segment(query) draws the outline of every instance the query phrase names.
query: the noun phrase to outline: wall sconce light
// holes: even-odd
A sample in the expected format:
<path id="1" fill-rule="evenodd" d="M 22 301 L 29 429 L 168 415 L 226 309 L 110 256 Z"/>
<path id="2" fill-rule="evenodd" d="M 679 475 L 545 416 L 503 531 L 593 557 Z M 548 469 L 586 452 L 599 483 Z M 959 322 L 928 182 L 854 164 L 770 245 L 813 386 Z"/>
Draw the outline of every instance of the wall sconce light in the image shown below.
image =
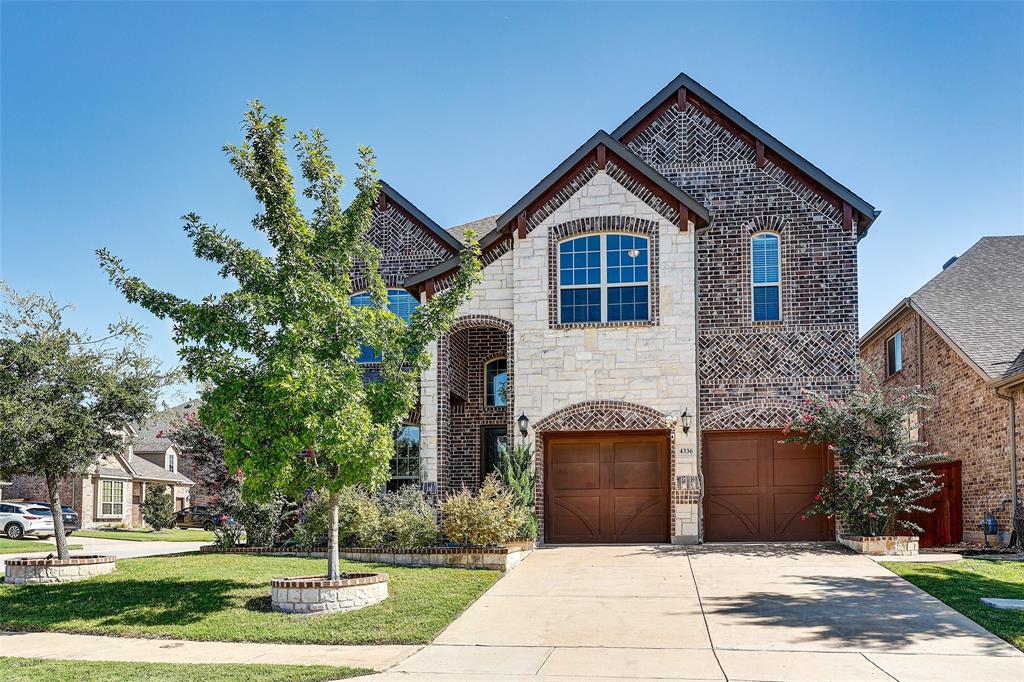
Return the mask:
<path id="1" fill-rule="evenodd" d="M 681 421 L 682 429 L 684 434 L 688 434 L 691 424 L 691 417 L 688 413 L 687 409 L 684 410 L 680 417 Z"/>
<path id="2" fill-rule="evenodd" d="M 518 417 L 517 422 L 520 434 L 525 439 L 528 433 L 529 421 L 528 417 L 526 416 L 524 412 Z"/>

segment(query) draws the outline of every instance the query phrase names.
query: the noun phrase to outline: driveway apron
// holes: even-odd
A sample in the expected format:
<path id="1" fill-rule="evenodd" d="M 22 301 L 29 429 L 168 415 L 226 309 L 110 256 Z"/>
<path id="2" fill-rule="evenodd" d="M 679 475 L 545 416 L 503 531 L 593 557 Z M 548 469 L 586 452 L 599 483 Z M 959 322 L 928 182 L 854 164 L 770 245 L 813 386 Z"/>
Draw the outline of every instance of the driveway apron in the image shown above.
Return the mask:
<path id="1" fill-rule="evenodd" d="M 830 543 L 810 544 L 708 545 L 694 548 L 659 545 L 617 546 L 547 546 L 536 551 L 519 567 L 504 577 L 434 641 L 375 679 L 442 680 L 744 680 L 772 682 L 832 680 L 1024 680 L 1024 654 L 874 562 Z"/>

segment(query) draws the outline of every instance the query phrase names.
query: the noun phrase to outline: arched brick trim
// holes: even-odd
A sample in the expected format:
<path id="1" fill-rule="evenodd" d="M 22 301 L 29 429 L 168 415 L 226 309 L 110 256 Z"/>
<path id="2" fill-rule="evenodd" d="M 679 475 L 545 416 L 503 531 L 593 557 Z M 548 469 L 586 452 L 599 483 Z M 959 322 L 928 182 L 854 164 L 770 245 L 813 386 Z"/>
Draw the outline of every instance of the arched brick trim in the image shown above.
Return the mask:
<path id="1" fill-rule="evenodd" d="M 450 493 L 457 492 L 465 482 L 466 475 L 461 475 L 461 483 L 452 468 L 456 463 L 452 456 L 457 443 L 463 447 L 481 446 L 482 440 L 481 428 L 495 423 L 487 424 L 487 417 L 495 418 L 494 410 L 504 410 L 503 418 L 510 438 L 514 431 L 514 342 L 513 325 L 510 321 L 490 315 L 468 315 L 456 319 L 449 331 L 437 340 L 437 451 L 438 493 L 442 498 Z M 483 408 L 481 421 L 475 424 L 473 433 L 453 433 L 453 414 L 450 398 L 456 371 L 452 361 L 456 356 L 453 340 L 458 334 L 475 329 L 488 329 L 502 332 L 506 340 L 500 355 L 507 358 L 507 368 L 509 379 L 508 404 L 502 408 Z M 481 406 L 484 400 L 482 381 L 467 376 L 467 404 L 479 398 Z M 456 414 L 456 420 L 466 418 L 464 405 Z M 488 353 L 489 358 L 496 353 Z"/>
<path id="2" fill-rule="evenodd" d="M 789 223 L 788 219 L 783 216 L 774 215 L 772 216 L 757 216 L 748 222 L 746 226 L 747 235 L 752 235 L 761 232 L 774 232 L 783 235 Z"/>
<path id="3" fill-rule="evenodd" d="M 659 324 L 660 308 L 660 266 L 660 242 L 657 222 L 630 216 L 607 216 L 603 217 L 576 219 L 555 225 L 548 230 L 549 328 L 556 329 L 591 327 L 655 326 Z M 648 239 L 649 247 L 648 281 L 649 319 L 642 321 L 609 322 L 561 324 L 559 320 L 558 299 L 559 293 L 558 270 L 559 243 L 568 238 L 603 232 L 621 232 L 642 236 Z"/>
<path id="4" fill-rule="evenodd" d="M 534 450 L 537 479 L 535 493 L 536 511 L 539 522 L 539 539 L 544 539 L 544 493 L 545 489 L 544 472 L 544 435 L 548 433 L 580 431 L 641 431 L 664 430 L 669 434 L 670 526 L 674 534 L 676 526 L 676 504 L 687 501 L 676 488 L 675 419 L 650 407 L 623 401 L 609 400 L 593 400 L 573 404 L 560 409 L 541 419 L 533 426 L 535 433 Z"/>
<path id="5" fill-rule="evenodd" d="M 702 420 L 701 427 L 702 431 L 713 430 L 740 429 L 780 429 L 788 419 L 800 411 L 801 407 L 799 402 L 791 400 L 767 398 L 749 400 L 733 407 L 720 410 L 708 416 Z"/>

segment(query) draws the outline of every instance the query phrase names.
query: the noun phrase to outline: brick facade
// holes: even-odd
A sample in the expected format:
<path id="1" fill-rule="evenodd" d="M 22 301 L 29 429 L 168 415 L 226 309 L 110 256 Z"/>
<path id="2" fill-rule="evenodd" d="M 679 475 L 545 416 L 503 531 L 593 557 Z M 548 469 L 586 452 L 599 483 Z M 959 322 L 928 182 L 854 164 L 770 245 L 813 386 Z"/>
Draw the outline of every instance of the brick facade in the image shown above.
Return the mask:
<path id="1" fill-rule="evenodd" d="M 862 344 L 860 355 L 866 367 L 882 381 L 883 386 L 898 387 L 924 386 L 934 388 L 934 398 L 928 411 L 922 418 L 919 436 L 934 450 L 947 453 L 952 459 L 961 461 L 961 485 L 964 539 L 981 540 L 978 525 L 986 511 L 995 511 L 1002 533 L 1010 530 L 1011 508 L 1001 502 L 1010 495 L 1010 471 L 1008 442 L 1009 414 L 1008 402 L 997 397 L 984 378 L 913 309 L 908 308 Z M 902 334 L 903 357 L 902 370 L 886 377 L 886 342 L 898 331 Z M 1017 438 L 1018 472 L 1024 472 L 1024 430 L 1020 422 L 1021 405 L 1024 401 L 1024 389 L 1017 392 L 1018 418 Z"/>

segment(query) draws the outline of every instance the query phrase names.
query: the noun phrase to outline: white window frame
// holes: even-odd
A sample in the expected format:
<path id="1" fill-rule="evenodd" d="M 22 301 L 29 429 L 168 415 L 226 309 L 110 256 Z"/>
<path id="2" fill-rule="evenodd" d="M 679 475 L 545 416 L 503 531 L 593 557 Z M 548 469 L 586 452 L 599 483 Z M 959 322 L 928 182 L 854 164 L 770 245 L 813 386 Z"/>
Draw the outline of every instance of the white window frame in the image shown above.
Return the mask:
<path id="1" fill-rule="evenodd" d="M 173 449 L 168 449 L 165 455 L 165 469 L 172 472 L 177 473 L 177 458 L 175 453 Z"/>
<path id="2" fill-rule="evenodd" d="M 557 269 L 556 274 L 557 297 L 556 302 L 556 315 L 560 325 L 617 324 L 650 323 L 652 315 L 651 271 L 653 266 L 651 246 L 652 236 L 628 232 L 609 231 L 607 232 L 590 232 L 567 237 L 559 241 L 556 246 Z M 627 236 L 643 239 L 647 242 L 647 280 L 640 282 L 611 284 L 607 283 L 607 239 L 608 235 Z M 599 284 L 561 285 L 561 244 L 592 236 L 599 236 L 599 265 L 600 279 Z M 608 321 L 608 289 L 634 287 L 645 286 L 648 290 L 648 297 L 647 301 L 648 315 L 646 320 L 624 320 Z M 600 289 L 600 321 L 576 322 L 564 322 L 561 316 L 562 303 L 561 292 L 567 289 L 596 289 Z"/>
<path id="3" fill-rule="evenodd" d="M 750 267 L 751 299 L 751 320 L 755 323 L 772 323 L 781 322 L 783 317 L 782 302 L 782 238 L 781 234 L 771 231 L 761 231 L 750 235 L 750 255 L 749 259 Z M 776 237 L 778 249 L 777 248 L 778 261 L 777 265 L 778 277 L 777 282 L 767 282 L 759 283 L 755 282 L 754 261 L 753 247 L 755 240 L 766 235 Z M 754 292 L 758 288 L 766 288 L 773 287 L 778 290 L 778 318 L 771 320 L 767 319 L 761 320 L 756 319 Z"/>
<path id="4" fill-rule="evenodd" d="M 100 479 L 100 516 L 105 517 L 122 517 L 124 514 L 124 481 L 109 479 Z M 110 492 L 110 502 L 105 501 L 106 491 L 109 484 Z M 106 510 L 109 504 L 110 511 Z M 116 496 L 115 491 L 119 491 Z"/>
<path id="5" fill-rule="evenodd" d="M 903 354 L 902 331 L 898 330 L 886 339 L 885 348 L 886 378 L 893 376 L 903 370 Z M 893 368 L 890 364 L 889 357 L 889 346 L 890 342 L 894 342 L 894 350 L 893 357 L 897 367 Z"/>
<path id="6" fill-rule="evenodd" d="M 402 475 L 395 475 L 392 471 L 390 480 L 402 482 L 405 484 L 418 484 L 422 476 L 422 428 L 420 424 L 404 423 L 399 427 L 399 432 L 396 437 L 401 435 L 401 431 L 407 428 L 416 428 L 418 432 L 417 449 L 417 465 L 418 470 L 416 476 Z M 397 460 L 398 454 L 396 450 L 395 456 Z"/>

